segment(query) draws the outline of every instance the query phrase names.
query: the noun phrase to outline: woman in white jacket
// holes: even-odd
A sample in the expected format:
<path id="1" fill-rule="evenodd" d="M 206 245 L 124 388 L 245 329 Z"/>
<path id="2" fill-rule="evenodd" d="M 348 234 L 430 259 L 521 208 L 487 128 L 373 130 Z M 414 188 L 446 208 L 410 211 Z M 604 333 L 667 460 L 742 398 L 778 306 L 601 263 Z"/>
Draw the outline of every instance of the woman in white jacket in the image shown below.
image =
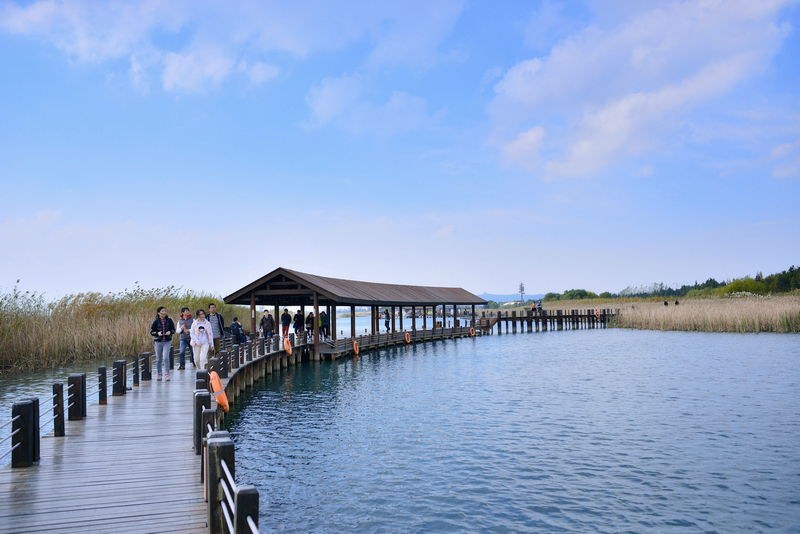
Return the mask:
<path id="1" fill-rule="evenodd" d="M 206 319 L 204 310 L 198 309 L 196 313 L 196 317 L 191 328 L 191 345 L 193 348 L 193 356 L 198 369 L 205 369 L 208 362 L 208 354 L 210 343 L 213 342 L 211 326 Z"/>

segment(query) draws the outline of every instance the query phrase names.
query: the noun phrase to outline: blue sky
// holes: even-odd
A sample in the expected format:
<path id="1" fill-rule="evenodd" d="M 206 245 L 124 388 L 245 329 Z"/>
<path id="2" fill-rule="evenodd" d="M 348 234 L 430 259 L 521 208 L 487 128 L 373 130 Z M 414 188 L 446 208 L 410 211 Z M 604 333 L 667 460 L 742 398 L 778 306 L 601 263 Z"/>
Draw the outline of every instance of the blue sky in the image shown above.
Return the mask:
<path id="1" fill-rule="evenodd" d="M 661 281 L 670 285 L 780 271 L 800 262 L 800 4 L 791 1 L 491 2 L 230 2 L 156 0 L 136 2 L 45 1 L 0 3 L 0 193 L 5 201 L 0 220 L 0 286 L 58 294 L 173 285 L 227 294 L 278 266 L 342 278 L 427 285 L 460 286 L 477 293 L 513 293 L 522 280 L 529 294 L 583 288 L 599 292 Z"/>

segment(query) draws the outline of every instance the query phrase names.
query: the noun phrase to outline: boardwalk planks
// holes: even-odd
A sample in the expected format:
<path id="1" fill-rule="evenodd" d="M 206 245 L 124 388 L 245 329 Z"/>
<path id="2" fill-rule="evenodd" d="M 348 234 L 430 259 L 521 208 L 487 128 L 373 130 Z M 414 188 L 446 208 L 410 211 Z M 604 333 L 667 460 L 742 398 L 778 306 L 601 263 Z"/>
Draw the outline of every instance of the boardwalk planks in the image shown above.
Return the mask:
<path id="1" fill-rule="evenodd" d="M 53 437 L 52 433 L 41 439 L 41 460 L 32 467 L 23 469 L 0 468 L 0 533 L 55 532 L 121 532 L 132 533 L 179 532 L 206 533 L 206 508 L 199 479 L 199 460 L 192 448 L 194 370 L 173 371 L 171 382 L 146 381 L 123 396 L 109 397 L 107 406 L 93 405 L 87 408 L 87 419 L 66 422 L 66 437 Z"/>

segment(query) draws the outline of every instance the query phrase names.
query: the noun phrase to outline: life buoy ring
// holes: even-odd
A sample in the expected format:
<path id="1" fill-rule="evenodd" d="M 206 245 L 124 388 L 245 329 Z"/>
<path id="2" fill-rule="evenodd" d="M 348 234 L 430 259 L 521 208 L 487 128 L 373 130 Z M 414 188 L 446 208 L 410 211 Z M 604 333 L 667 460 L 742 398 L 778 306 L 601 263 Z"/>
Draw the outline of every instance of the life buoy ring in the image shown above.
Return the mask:
<path id="1" fill-rule="evenodd" d="M 470 336 L 473 337 L 475 336 L 475 331 L 474 327 L 471 327 L 470 330 Z"/>
<path id="2" fill-rule="evenodd" d="M 407 331 L 405 334 L 405 341 L 406 343 L 410 343 L 411 342 L 411 338 L 409 333 Z"/>
<path id="3" fill-rule="evenodd" d="M 288 337 L 287 337 L 285 338 L 284 339 L 284 349 L 288 355 L 292 355 L 292 347 Z"/>
<path id="4" fill-rule="evenodd" d="M 354 341 L 353 342 L 353 350 L 356 356 L 357 355 L 359 354 L 359 347 L 358 342 Z"/>
<path id="5" fill-rule="evenodd" d="M 216 398 L 217 405 L 220 405 L 226 414 L 229 410 L 229 405 L 228 400 L 222 385 L 219 375 L 214 371 L 212 371 L 209 376 L 213 392 Z"/>
<path id="6" fill-rule="evenodd" d="M 601 315 L 599 310 L 595 310 L 595 316 L 596 318 L 600 318 L 600 314 Z"/>

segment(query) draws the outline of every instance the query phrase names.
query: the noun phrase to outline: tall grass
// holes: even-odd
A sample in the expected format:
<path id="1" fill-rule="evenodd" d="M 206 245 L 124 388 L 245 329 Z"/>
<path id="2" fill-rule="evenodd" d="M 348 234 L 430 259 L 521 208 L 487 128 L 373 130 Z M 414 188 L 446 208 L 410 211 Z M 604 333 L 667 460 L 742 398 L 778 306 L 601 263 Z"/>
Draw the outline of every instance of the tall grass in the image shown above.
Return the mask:
<path id="1" fill-rule="evenodd" d="M 800 295 L 760 297 L 752 295 L 738 298 L 729 298 L 681 299 L 676 307 L 673 301 L 669 301 L 669 306 L 664 306 L 662 302 L 643 301 L 633 303 L 627 302 L 620 306 L 620 314 L 615 324 L 619 327 L 641 329 L 716 332 L 767 332 L 800 333 Z"/>
<path id="2" fill-rule="evenodd" d="M 9 293 L 0 294 L 0 373 L 62 366 L 70 362 L 112 357 L 124 358 L 153 348 L 149 330 L 158 306 L 165 306 L 176 324 L 182 306 L 188 306 L 194 313 L 199 307 L 207 311 L 208 303 L 215 302 L 219 312 L 229 324 L 235 316 L 249 318 L 249 309 L 239 306 L 224 305 L 220 297 L 207 293 L 190 291 L 172 287 L 146 290 L 138 287 L 121 293 L 83 293 L 71 295 L 49 302 L 40 294 L 19 291 L 16 287 Z"/>

